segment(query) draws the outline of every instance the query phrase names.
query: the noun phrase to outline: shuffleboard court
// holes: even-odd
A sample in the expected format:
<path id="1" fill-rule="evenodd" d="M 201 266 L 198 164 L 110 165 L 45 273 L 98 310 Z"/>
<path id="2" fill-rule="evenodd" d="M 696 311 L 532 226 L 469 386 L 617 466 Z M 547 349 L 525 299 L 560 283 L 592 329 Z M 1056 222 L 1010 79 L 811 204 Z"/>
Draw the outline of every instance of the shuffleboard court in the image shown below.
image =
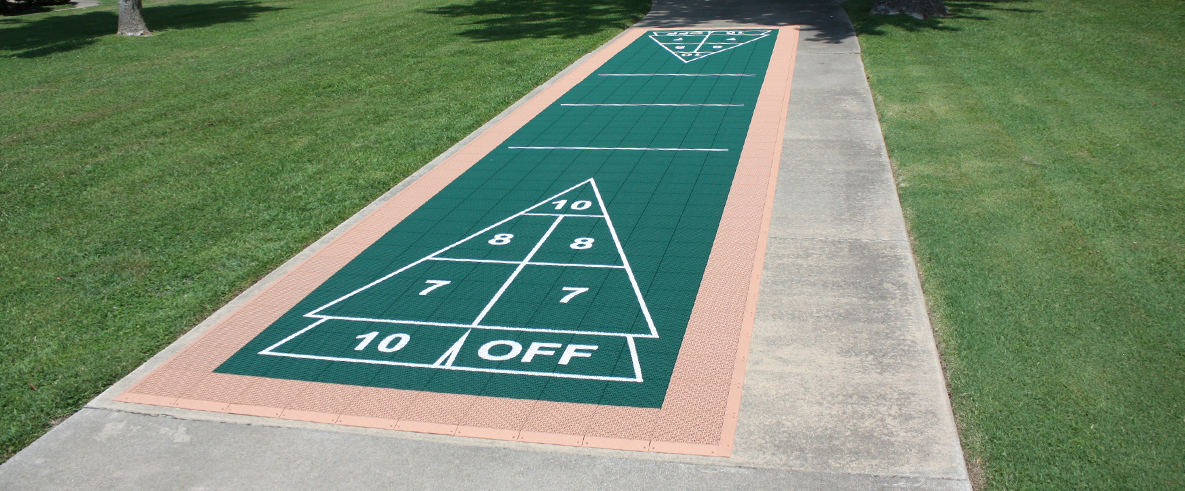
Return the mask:
<path id="1" fill-rule="evenodd" d="M 546 443 L 728 456 L 737 413 L 797 39 L 796 28 L 630 30 L 365 217 L 116 399 L 120 401 L 338 424 Z"/>

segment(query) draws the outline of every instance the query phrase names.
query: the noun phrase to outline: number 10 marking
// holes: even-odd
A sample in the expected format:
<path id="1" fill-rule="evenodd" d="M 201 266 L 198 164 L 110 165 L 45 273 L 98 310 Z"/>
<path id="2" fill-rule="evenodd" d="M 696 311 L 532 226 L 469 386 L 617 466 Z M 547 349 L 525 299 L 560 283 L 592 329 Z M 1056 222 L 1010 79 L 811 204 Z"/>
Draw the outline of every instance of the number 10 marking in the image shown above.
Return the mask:
<path id="1" fill-rule="evenodd" d="M 579 200 L 572 203 L 570 208 L 574 210 L 581 211 L 590 208 L 592 204 L 589 200 Z M 558 200 L 551 203 L 556 205 L 555 210 L 562 210 L 569 200 Z"/>
<path id="2" fill-rule="evenodd" d="M 576 296 L 589 290 L 589 288 L 583 287 L 563 287 L 561 290 L 571 292 L 563 297 L 560 301 L 560 303 L 567 303 Z"/>
<path id="3" fill-rule="evenodd" d="M 410 340 L 410 335 L 403 333 L 398 333 L 390 335 L 383 339 L 377 348 L 380 352 L 389 353 L 397 351 L 406 346 Z M 357 351 L 363 351 L 380 333 L 376 331 L 361 335 L 355 337 L 362 341 L 353 349 Z M 395 346 L 391 346 L 392 342 L 396 342 Z"/>

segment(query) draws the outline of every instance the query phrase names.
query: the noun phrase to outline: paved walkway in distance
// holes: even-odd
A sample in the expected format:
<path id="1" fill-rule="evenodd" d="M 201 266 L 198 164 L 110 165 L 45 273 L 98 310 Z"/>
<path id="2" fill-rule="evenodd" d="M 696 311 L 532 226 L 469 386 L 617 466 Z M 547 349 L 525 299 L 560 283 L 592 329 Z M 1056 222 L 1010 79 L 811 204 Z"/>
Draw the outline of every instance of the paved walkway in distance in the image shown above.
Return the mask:
<path id="1" fill-rule="evenodd" d="M 99 6 L 100 2 L 96 0 L 76 0 L 78 1 L 69 2 L 73 5 L 75 5 L 74 9 L 79 9 L 92 7 Z"/>
<path id="2" fill-rule="evenodd" d="M 970 490 L 970 486 L 881 134 L 851 25 L 839 5 L 826 1 L 659 1 L 639 28 L 780 26 L 800 25 L 801 31 L 766 254 L 732 455 L 726 458 L 522 443 L 339 426 L 115 402 L 133 381 L 195 339 L 202 325 L 0 467 L 0 488 L 7 489 L 363 489 L 388 488 L 565 489 L 876 489 L 894 487 Z"/>

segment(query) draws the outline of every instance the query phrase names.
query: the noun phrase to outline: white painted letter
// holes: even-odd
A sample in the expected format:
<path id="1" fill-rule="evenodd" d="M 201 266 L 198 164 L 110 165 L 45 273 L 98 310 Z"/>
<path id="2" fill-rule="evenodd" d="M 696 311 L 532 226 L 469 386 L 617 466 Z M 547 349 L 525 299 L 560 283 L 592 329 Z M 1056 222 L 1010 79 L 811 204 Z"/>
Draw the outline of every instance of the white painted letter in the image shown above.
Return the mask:
<path id="1" fill-rule="evenodd" d="M 478 354 L 482 359 L 493 361 L 504 361 L 516 357 L 522 350 L 522 345 L 516 342 L 509 340 L 497 340 L 486 343 L 479 349 Z M 509 346 L 511 351 L 504 355 L 491 355 L 489 350 L 498 345 Z"/>
<path id="2" fill-rule="evenodd" d="M 562 355 L 559 361 L 559 365 L 567 365 L 572 357 L 591 357 L 592 353 L 590 352 L 597 350 L 599 346 L 591 345 L 569 344 Z M 577 351 L 579 350 L 588 350 L 586 351 Z"/>
<path id="3" fill-rule="evenodd" d="M 530 363 L 533 359 L 535 355 L 542 355 L 547 356 L 554 355 L 556 351 L 545 349 L 543 348 L 559 348 L 564 345 L 557 343 L 533 342 L 527 350 L 521 361 L 524 363 Z"/>

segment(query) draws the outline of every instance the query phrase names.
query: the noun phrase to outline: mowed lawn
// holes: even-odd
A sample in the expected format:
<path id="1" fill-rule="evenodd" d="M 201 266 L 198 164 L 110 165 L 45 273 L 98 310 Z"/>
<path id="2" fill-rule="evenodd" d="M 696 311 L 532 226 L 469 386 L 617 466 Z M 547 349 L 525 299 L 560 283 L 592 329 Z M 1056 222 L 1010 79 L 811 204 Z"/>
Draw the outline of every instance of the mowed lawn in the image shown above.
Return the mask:
<path id="1" fill-rule="evenodd" d="M 114 1 L 106 0 L 97 8 L 0 18 L 0 321 L 0 462 L 13 454 L 257 280 L 544 81 L 640 18 L 650 7 L 646 0 L 488 0 L 146 1 L 144 16 L 154 38 L 117 37 Z"/>
<path id="2" fill-rule="evenodd" d="M 954 17 L 921 21 L 908 17 L 867 17 L 870 0 L 845 3 L 855 22 L 939 338 L 965 448 L 984 489 L 1185 489 L 1185 4 L 1178 0 L 1117 0 L 947 1 Z"/>

